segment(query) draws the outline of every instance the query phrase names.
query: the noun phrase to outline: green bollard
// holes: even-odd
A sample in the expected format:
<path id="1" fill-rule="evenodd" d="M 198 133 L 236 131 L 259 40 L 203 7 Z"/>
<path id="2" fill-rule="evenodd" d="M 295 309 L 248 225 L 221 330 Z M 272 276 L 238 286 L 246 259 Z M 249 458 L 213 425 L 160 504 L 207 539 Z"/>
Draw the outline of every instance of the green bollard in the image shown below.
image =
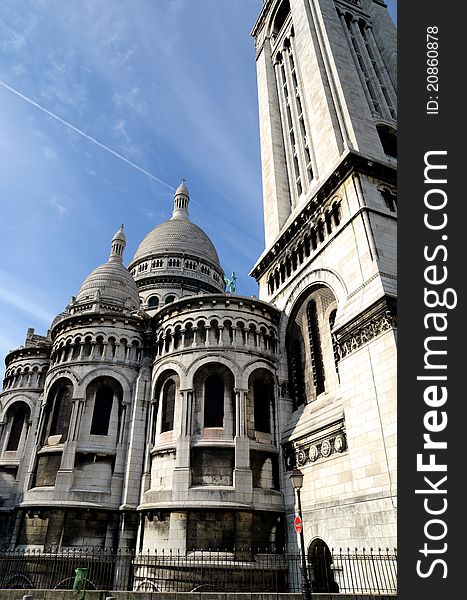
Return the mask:
<path id="1" fill-rule="evenodd" d="M 87 568 L 75 568 L 75 577 L 73 585 L 73 591 L 79 594 L 79 600 L 84 600 L 85 596 L 85 591 L 87 578 L 88 570 Z"/>

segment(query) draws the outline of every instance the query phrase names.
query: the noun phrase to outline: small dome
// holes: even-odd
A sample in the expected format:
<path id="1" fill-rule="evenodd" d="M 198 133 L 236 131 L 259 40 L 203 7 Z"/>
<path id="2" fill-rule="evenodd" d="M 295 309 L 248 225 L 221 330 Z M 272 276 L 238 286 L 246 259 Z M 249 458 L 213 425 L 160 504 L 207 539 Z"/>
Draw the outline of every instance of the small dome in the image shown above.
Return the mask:
<path id="1" fill-rule="evenodd" d="M 123 226 L 122 224 L 112 239 L 110 256 L 108 262 L 99 266 L 86 278 L 79 291 L 76 298 L 76 303 L 87 301 L 93 299 L 101 299 L 112 304 L 122 305 L 131 310 L 135 310 L 139 308 L 140 304 L 139 296 L 136 283 L 128 270 L 123 266 L 122 262 L 123 254 L 126 243 L 126 238 L 123 232 Z"/>
<path id="2" fill-rule="evenodd" d="M 135 282 L 128 270 L 122 264 L 115 262 L 107 262 L 94 269 L 81 286 L 76 298 L 77 303 L 93 298 L 98 297 L 111 303 L 125 305 L 129 308 L 134 310 L 138 309 L 140 304 L 138 290 Z"/>

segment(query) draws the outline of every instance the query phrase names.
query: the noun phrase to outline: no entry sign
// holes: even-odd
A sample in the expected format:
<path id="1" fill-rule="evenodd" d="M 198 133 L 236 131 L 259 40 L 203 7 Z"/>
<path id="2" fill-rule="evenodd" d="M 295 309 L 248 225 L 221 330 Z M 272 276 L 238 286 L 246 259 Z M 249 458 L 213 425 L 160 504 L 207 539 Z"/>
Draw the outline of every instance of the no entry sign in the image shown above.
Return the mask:
<path id="1" fill-rule="evenodd" d="M 299 515 L 296 515 L 294 521 L 294 528 L 297 534 L 300 534 L 302 531 L 303 526 L 302 525 L 302 520 Z"/>

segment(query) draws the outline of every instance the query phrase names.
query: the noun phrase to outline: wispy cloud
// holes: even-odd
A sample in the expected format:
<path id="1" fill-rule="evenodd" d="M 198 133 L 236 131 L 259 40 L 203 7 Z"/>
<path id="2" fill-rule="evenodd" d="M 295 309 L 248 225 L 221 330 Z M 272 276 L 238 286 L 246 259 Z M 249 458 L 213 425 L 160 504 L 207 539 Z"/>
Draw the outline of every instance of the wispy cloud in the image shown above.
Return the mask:
<path id="1" fill-rule="evenodd" d="M 66 195 L 54 195 L 49 198 L 50 204 L 57 211 L 60 218 L 61 218 L 70 213 L 70 209 L 69 206 L 71 202 L 70 198 Z"/>
<path id="2" fill-rule="evenodd" d="M 21 311 L 27 313 L 43 323 L 49 325 L 54 317 L 53 313 L 42 307 L 33 300 L 28 300 L 22 292 L 0 285 L 0 301 L 10 305 L 16 309 Z M 33 298 L 34 298 L 34 294 L 27 296 Z"/>

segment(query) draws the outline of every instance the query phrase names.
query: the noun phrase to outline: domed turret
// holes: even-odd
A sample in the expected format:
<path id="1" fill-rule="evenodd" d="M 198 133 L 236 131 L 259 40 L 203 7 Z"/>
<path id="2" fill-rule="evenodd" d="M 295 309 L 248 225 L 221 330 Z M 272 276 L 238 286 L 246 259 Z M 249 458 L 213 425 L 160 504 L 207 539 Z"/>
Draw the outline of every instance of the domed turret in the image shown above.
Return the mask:
<path id="1" fill-rule="evenodd" d="M 188 295 L 203 293 L 217 293 L 224 290 L 223 272 L 216 249 L 207 235 L 200 227 L 190 221 L 188 208 L 190 199 L 189 193 L 183 179 L 174 194 L 174 208 L 170 219 L 158 225 L 148 233 L 139 246 L 129 266 L 131 273 L 135 279 L 141 296 L 145 301 L 149 308 L 155 308 L 164 303 Z"/>
<path id="2" fill-rule="evenodd" d="M 87 310 L 86 304 L 90 304 L 89 309 L 95 311 L 95 300 L 105 304 L 107 308 L 112 309 L 113 307 L 121 309 L 123 307 L 130 311 L 137 310 L 140 304 L 138 292 L 135 282 L 128 271 L 123 265 L 123 253 L 126 243 L 126 238 L 122 224 L 112 239 L 110 256 L 108 262 L 96 268 L 86 279 L 79 290 L 73 307 L 75 311 L 80 304 L 79 311 Z"/>

